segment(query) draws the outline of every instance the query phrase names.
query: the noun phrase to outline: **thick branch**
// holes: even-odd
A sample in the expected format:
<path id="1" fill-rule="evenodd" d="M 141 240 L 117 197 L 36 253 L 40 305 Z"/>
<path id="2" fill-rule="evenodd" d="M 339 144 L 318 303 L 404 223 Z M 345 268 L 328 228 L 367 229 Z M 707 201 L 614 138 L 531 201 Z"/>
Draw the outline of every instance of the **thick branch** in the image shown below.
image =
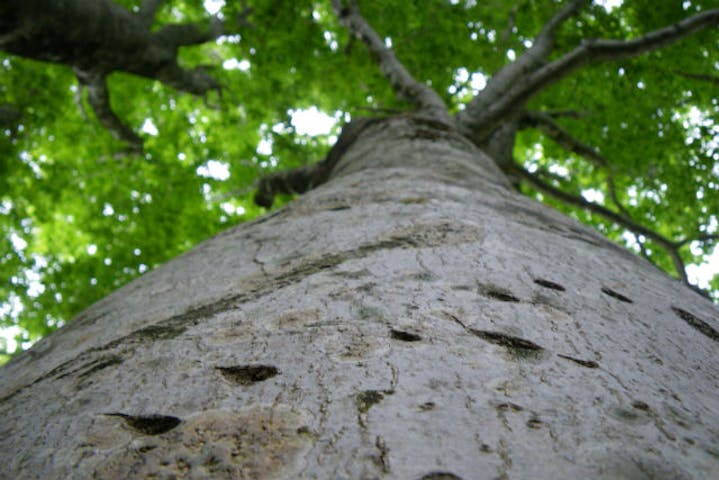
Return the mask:
<path id="1" fill-rule="evenodd" d="M 156 13 L 159 7 L 165 0 L 143 0 L 138 15 L 140 16 L 142 23 L 148 27 L 150 27 L 154 21 Z"/>
<path id="2" fill-rule="evenodd" d="M 449 117 L 446 106 L 439 95 L 432 89 L 415 79 L 399 60 L 391 49 L 387 47 L 382 39 L 360 13 L 355 1 L 351 0 L 348 7 L 344 7 L 341 0 L 332 0 L 333 7 L 339 19 L 348 29 L 352 34 L 363 41 L 371 53 L 376 57 L 382 72 L 389 81 L 397 96 L 413 105 L 420 112 L 425 113 L 432 117 L 449 123 Z"/>
<path id="3" fill-rule="evenodd" d="M 197 45 L 216 39 L 222 35 L 225 29 L 224 24 L 217 16 L 212 16 L 210 22 L 209 27 L 193 23 L 181 24 L 172 24 L 164 26 L 155 34 L 161 41 L 178 47 L 182 46 Z"/>
<path id="4" fill-rule="evenodd" d="M 69 0 L 61 2 L 54 0 L 3 0 L 0 4 L 0 50 L 27 58 L 63 64 L 88 73 L 106 75 L 115 71 L 121 71 L 161 81 L 179 90 L 195 94 L 204 94 L 209 90 L 218 88 L 218 83 L 206 72 L 197 70 L 187 71 L 180 67 L 177 60 L 178 47 L 188 44 L 188 39 L 178 33 L 191 34 L 189 39 L 198 42 L 213 38 L 217 33 L 216 22 L 209 26 L 168 26 L 157 32 L 150 31 L 146 16 L 136 15 L 111 0 Z M 147 14 L 153 12 L 159 2 L 147 1 L 144 6 Z"/>
<path id="5" fill-rule="evenodd" d="M 461 117 L 463 130 L 471 132 L 475 138 L 488 134 L 497 123 L 523 106 L 527 100 L 584 65 L 596 62 L 629 58 L 653 51 L 678 41 L 691 34 L 719 24 L 719 9 L 713 9 L 687 18 L 673 25 L 649 33 L 639 38 L 631 40 L 614 40 L 598 39 L 584 40 L 582 44 L 558 59 L 547 64 L 524 76 L 496 98 L 490 99 L 491 103 L 482 108 L 473 108 Z"/>
<path id="6" fill-rule="evenodd" d="M 112 109 L 110 103 L 110 99 L 105 76 L 94 76 L 84 75 L 78 71 L 78 78 L 82 87 L 86 88 L 88 92 L 88 102 L 92 107 L 99 122 L 117 139 L 126 142 L 130 147 L 133 152 L 138 153 L 142 151 L 143 145 L 143 141 L 131 128 L 124 124 Z"/>
<path id="7" fill-rule="evenodd" d="M 506 65 L 493 75 L 484 89 L 468 104 L 466 109 L 458 114 L 457 118 L 460 125 L 479 115 L 498 97 L 529 72 L 536 70 L 547 58 L 554 48 L 556 33 L 560 26 L 579 11 L 579 9 L 589 0 L 571 0 L 546 23 L 533 42 L 532 46 L 528 49 L 513 62 Z"/>
<path id="8" fill-rule="evenodd" d="M 576 69 L 588 63 L 629 58 L 656 50 L 676 42 L 691 34 L 710 27 L 719 24 L 719 9 L 714 9 L 686 18 L 678 23 L 649 33 L 639 38 L 627 41 L 607 39 L 592 39 L 584 40 L 582 44 L 556 61 L 550 63 L 533 74 L 529 84 L 532 88 L 540 90 L 564 77 Z"/>
<path id="9" fill-rule="evenodd" d="M 676 243 L 622 215 L 607 208 L 589 201 L 580 196 L 572 195 L 544 182 L 537 176 L 520 167 L 516 167 L 514 173 L 538 190 L 549 195 L 566 204 L 573 205 L 601 216 L 619 225 L 636 234 L 642 235 L 650 239 L 663 248 L 671 258 L 674 264 L 676 272 L 682 281 L 688 284 L 684 263 L 679 254 L 678 247 Z"/>
<path id="10" fill-rule="evenodd" d="M 187 70 L 179 65 L 177 57 L 180 46 L 199 44 L 215 39 L 223 33 L 224 25 L 216 16 L 206 25 L 195 24 L 167 25 L 155 32 L 150 30 L 156 12 L 163 0 L 144 0 L 137 15 L 110 0 L 4 0 L 0 5 L 0 50 L 32 59 L 63 64 L 72 67 L 88 90 L 88 98 L 99 120 L 115 137 L 127 142 L 136 150 L 141 150 L 141 139 L 119 119 L 111 109 L 105 79 L 111 72 L 120 71 L 157 80 L 178 90 L 197 95 L 203 95 L 212 90 L 219 90 L 219 83 L 203 68 Z M 243 23 L 250 9 L 245 6 L 239 22 Z"/>

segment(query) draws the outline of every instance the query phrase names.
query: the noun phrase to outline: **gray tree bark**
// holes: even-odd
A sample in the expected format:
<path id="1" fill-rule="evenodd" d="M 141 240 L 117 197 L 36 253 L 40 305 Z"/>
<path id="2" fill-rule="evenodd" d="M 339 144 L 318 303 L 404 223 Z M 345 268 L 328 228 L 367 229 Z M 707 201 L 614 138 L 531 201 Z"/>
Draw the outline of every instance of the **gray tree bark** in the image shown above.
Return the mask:
<path id="1" fill-rule="evenodd" d="M 0 370 L 0 458 L 5 478 L 81 478 L 556 479 L 705 479 L 719 476 L 719 329 L 715 306 L 685 286 L 573 220 L 513 192 L 493 162 L 466 139 L 438 123 L 403 116 L 370 125 L 340 159 L 328 182 L 273 214 L 229 230 L 117 291 Z"/>

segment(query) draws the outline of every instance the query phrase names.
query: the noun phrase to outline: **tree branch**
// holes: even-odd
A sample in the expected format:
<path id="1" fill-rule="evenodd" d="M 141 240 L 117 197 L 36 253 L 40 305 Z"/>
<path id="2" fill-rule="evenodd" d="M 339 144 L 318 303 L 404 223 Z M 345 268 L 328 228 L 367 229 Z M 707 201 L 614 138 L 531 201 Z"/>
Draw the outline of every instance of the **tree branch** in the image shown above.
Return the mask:
<path id="1" fill-rule="evenodd" d="M 156 13 L 159 7 L 165 0 L 143 0 L 139 11 L 138 15 L 141 19 L 142 23 L 148 27 L 150 27 L 154 21 Z"/>
<path id="2" fill-rule="evenodd" d="M 513 172 L 539 191 L 547 194 L 566 204 L 575 206 L 601 216 L 619 225 L 636 234 L 642 235 L 650 239 L 663 248 L 671 258 L 678 276 L 685 284 L 689 285 L 683 260 L 679 254 L 677 243 L 673 242 L 660 234 L 637 223 L 629 218 L 595 203 L 588 201 L 582 197 L 565 192 L 544 182 L 537 176 L 522 168 L 517 166 Z"/>
<path id="3" fill-rule="evenodd" d="M 704 74 L 688 73 L 677 70 L 674 70 L 674 73 L 683 77 L 695 80 L 704 81 L 712 83 L 719 84 L 719 76 L 712 75 L 708 74 Z"/>
<path id="4" fill-rule="evenodd" d="M 572 204 L 591 211 L 622 225 L 632 233 L 644 257 L 649 258 L 644 245 L 638 237 L 642 235 L 656 242 L 669 254 L 681 279 L 691 286 L 686 278 L 685 267 L 678 250 L 688 243 L 694 241 L 704 241 L 719 240 L 719 234 L 704 234 L 678 241 L 672 241 L 636 223 L 629 212 L 619 200 L 609 162 L 592 147 L 575 138 L 555 122 L 546 112 L 524 112 L 521 121 L 521 127 L 529 126 L 537 128 L 567 150 L 587 158 L 594 165 L 605 170 L 607 177 L 607 189 L 611 200 L 619 213 L 614 212 L 580 197 L 576 197 L 561 191 L 542 181 L 535 175 L 529 177 L 530 173 L 520 169 L 520 177 L 540 190 L 566 203 Z M 561 193 L 562 197 L 557 196 Z"/>
<path id="5" fill-rule="evenodd" d="M 553 49 L 556 33 L 560 26 L 579 11 L 584 5 L 588 3 L 588 0 L 571 0 L 556 14 L 546 23 L 536 38 L 533 47 L 529 50 L 537 48 L 535 55 L 540 54 L 544 60 Z"/>
<path id="6" fill-rule="evenodd" d="M 554 48 L 556 33 L 560 26 L 579 11 L 579 9 L 589 0 L 571 0 L 546 23 L 535 39 L 531 47 L 522 53 L 515 61 L 504 66 L 490 78 L 485 88 L 477 94 L 464 110 L 457 115 L 457 120 L 460 125 L 471 123 L 474 118 L 481 117 L 488 106 L 529 72 L 536 70 L 547 58 Z M 494 124 L 483 129 L 483 134 L 493 130 Z M 517 109 L 522 107 L 518 104 Z"/>
<path id="7" fill-rule="evenodd" d="M 163 26 L 160 30 L 153 34 L 161 41 L 176 47 L 202 44 L 209 41 L 214 40 L 223 35 L 225 29 L 223 21 L 216 16 L 212 16 L 209 25 L 205 26 L 194 23 L 180 24 L 171 24 Z"/>
<path id="8" fill-rule="evenodd" d="M 585 158 L 595 166 L 604 170 L 607 176 L 607 188 L 610 198 L 618 211 L 631 221 L 632 217 L 619 200 L 616 191 L 613 172 L 612 172 L 608 161 L 593 147 L 583 142 L 576 138 L 554 120 L 550 113 L 534 111 L 525 111 L 521 118 L 521 127 L 532 127 L 536 128 L 553 140 L 559 145 L 568 151 L 572 152 Z"/>
<path id="9" fill-rule="evenodd" d="M 496 123 L 510 115 L 523 106 L 527 100 L 584 65 L 596 62 L 629 58 L 653 51 L 678 41 L 691 34 L 719 24 L 719 9 L 713 9 L 689 17 L 673 25 L 656 30 L 636 39 L 630 40 L 589 39 L 583 41 L 580 45 L 558 59 L 538 68 L 533 72 L 524 75 L 494 98 L 490 98 L 482 104 L 465 109 L 466 114 L 461 117 L 463 130 L 471 132 L 474 138 L 488 134 Z"/>
<path id="10" fill-rule="evenodd" d="M 134 131 L 122 122 L 112 109 L 110 103 L 109 93 L 107 88 L 106 77 L 101 75 L 89 75 L 82 72 L 76 72 L 78 79 L 81 84 L 81 88 L 84 87 L 88 90 L 88 102 L 92 107 L 96 117 L 101 124 L 117 139 L 126 142 L 133 153 L 141 153 L 143 148 L 143 141 Z"/>
<path id="11" fill-rule="evenodd" d="M 220 84 L 203 68 L 187 70 L 178 65 L 178 47 L 203 43 L 214 39 L 222 34 L 225 26 L 219 18 L 213 16 L 208 25 L 193 24 L 167 25 L 155 32 L 149 30 L 156 13 L 163 0 L 144 0 L 138 13 L 134 14 L 112 0 L 94 0 L 90 2 L 78 0 L 1 0 L 0 5 L 0 49 L 26 58 L 62 64 L 72 67 L 88 91 L 88 98 L 99 120 L 115 137 L 127 142 L 137 151 L 141 145 L 141 138 L 119 120 L 110 107 L 105 78 L 114 71 L 121 71 L 157 80 L 180 91 L 201 96 L 212 90 L 220 90 Z M 238 24 L 247 25 L 246 17 L 252 11 L 243 0 L 243 11 L 238 17 Z"/>
<path id="12" fill-rule="evenodd" d="M 204 70 L 188 71 L 179 66 L 177 56 L 178 48 L 184 45 L 201 43 L 218 37 L 222 23 L 216 18 L 210 21 L 208 25 L 168 25 L 155 32 L 151 32 L 145 17 L 135 14 L 111 0 L 92 0 L 92 8 L 88 8 L 88 2 L 77 0 L 58 1 L 54 0 L 4 0 L 0 4 L 0 50 L 28 58 L 62 64 L 84 72 L 106 75 L 117 70 L 158 80 L 181 91 L 201 95 L 210 90 L 219 88 L 219 84 Z M 148 15 L 159 6 L 160 0 L 147 0 L 144 5 L 144 12 Z M 240 17 L 247 15 L 247 8 Z"/>
<path id="13" fill-rule="evenodd" d="M 0 128 L 13 127 L 19 122 L 22 117 L 22 112 L 13 105 L 5 103 L 6 104 L 0 104 Z"/>
<path id="14" fill-rule="evenodd" d="M 567 150 L 587 158 L 590 162 L 599 167 L 607 169 L 608 165 L 605 158 L 601 156 L 595 148 L 578 140 L 559 124 L 547 113 L 536 111 L 527 111 L 522 114 L 520 125 L 521 128 L 532 127 L 539 130 Z"/>
<path id="15" fill-rule="evenodd" d="M 566 110 L 557 110 L 555 111 L 544 111 L 542 112 L 550 117 L 550 118 L 555 119 L 563 117 L 574 118 L 576 119 L 586 117 L 592 114 L 588 111 Z"/>
<path id="16" fill-rule="evenodd" d="M 695 237 L 683 239 L 683 240 L 676 242 L 676 246 L 679 247 L 683 246 L 691 242 L 696 241 L 703 242 L 710 241 L 719 240 L 719 234 L 700 234 Z"/>
<path id="17" fill-rule="evenodd" d="M 627 218 L 632 219 L 631 215 L 618 198 L 613 174 L 608 168 L 607 171 L 607 188 L 610 198 L 615 206 L 619 212 Z"/>
<path id="18" fill-rule="evenodd" d="M 511 92 L 500 102 L 492 106 L 493 111 L 488 114 L 494 116 L 503 111 L 508 109 L 507 103 L 522 102 L 535 95 L 545 88 L 565 77 L 578 68 L 589 63 L 629 58 L 653 51 L 678 41 L 691 34 L 719 23 L 719 9 L 714 9 L 687 18 L 674 25 L 651 32 L 637 39 L 624 41 L 620 40 L 592 39 L 584 40 L 582 44 L 560 58 L 539 69 L 528 77 L 524 85 L 520 85 Z"/>
<path id="19" fill-rule="evenodd" d="M 391 49 L 386 46 L 384 42 L 359 12 L 355 0 L 349 0 L 348 6 L 344 6 L 341 0 L 332 0 L 332 6 L 341 23 L 347 27 L 351 34 L 362 40 L 372 54 L 376 57 L 382 72 L 389 81 L 396 95 L 411 104 L 420 112 L 449 124 L 449 115 L 446 106 L 439 95 L 432 89 L 415 79 L 399 60 Z"/>
<path id="20" fill-rule="evenodd" d="M 516 20 L 517 12 L 519 8 L 520 4 L 516 3 L 511 9 L 507 19 L 507 25 L 505 29 L 502 33 L 500 37 L 502 43 L 508 43 L 513 32 L 516 26 Z"/>

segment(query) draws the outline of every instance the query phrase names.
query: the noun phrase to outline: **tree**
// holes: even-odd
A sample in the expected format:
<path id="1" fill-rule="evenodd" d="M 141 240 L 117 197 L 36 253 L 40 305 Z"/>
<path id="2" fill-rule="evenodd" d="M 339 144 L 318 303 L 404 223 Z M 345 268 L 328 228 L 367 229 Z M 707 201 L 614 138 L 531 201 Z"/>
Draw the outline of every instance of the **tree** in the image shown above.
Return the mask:
<path id="1" fill-rule="evenodd" d="M 717 355 L 717 311 L 709 300 L 583 225 L 516 192 L 526 184 L 608 218 L 608 233 L 627 229 L 641 236 L 646 255 L 661 265 L 673 261 L 683 271 L 682 249 L 690 240 L 715 241 L 707 212 L 677 224 L 648 226 L 636 220 L 638 212 L 655 215 L 645 204 L 626 205 L 628 173 L 650 165 L 612 159 L 621 149 L 589 147 L 589 140 L 603 138 L 609 146 L 618 132 L 592 134 L 577 125 L 599 125 L 603 94 L 590 97 L 581 80 L 618 70 L 595 62 L 629 58 L 661 48 L 688 63 L 660 63 L 672 80 L 697 81 L 697 88 L 659 116 L 699 105 L 715 116 L 705 76 L 716 53 L 701 54 L 703 44 L 715 42 L 718 11 L 699 4 L 697 13 L 675 12 L 678 6 L 627 4 L 616 14 L 577 0 L 556 6 L 519 3 L 534 14 L 497 5 L 488 24 L 509 23 L 504 34 L 473 20 L 469 33 L 486 35 L 487 67 L 496 71 L 485 87 L 461 108 L 444 93 L 456 75 L 427 54 L 396 55 L 376 32 L 396 23 L 391 12 L 381 16 L 377 4 L 332 3 L 334 18 L 327 6 L 259 2 L 236 13 L 249 31 L 238 44 L 250 49 L 278 42 L 261 29 L 271 17 L 278 32 L 286 21 L 299 26 L 296 42 L 311 51 L 321 23 L 339 22 L 367 48 L 329 33 L 325 68 L 346 59 L 333 42 L 343 43 L 356 63 L 368 50 L 393 88 L 387 92 L 375 77 L 351 75 L 367 69 L 351 62 L 341 72 L 353 89 L 358 78 L 367 85 L 354 93 L 340 89 L 351 100 L 373 88 L 373 101 L 392 109 L 409 104 L 411 113 L 353 119 L 322 162 L 272 174 L 259 182 L 256 202 L 269 206 L 278 194 L 312 191 L 273 213 L 232 228 L 111 294 L 1 369 L 2 455 L 14 476 L 272 478 L 708 478 L 719 466 L 716 395 Z M 417 6 L 402 4 L 409 34 L 425 24 L 445 34 L 448 66 L 468 52 L 455 52 L 448 24 L 478 15 L 482 7 L 431 2 Z M 512 157 L 537 142 L 536 132 L 517 133 L 532 128 L 588 161 L 589 167 L 572 158 L 572 178 L 548 180 L 553 169 L 538 159 L 524 166 Z M 33 19 L 44 11 L 35 4 L 15 36 L 15 8 L 1 12 L 4 50 L 33 57 Z M 134 147 L 116 162 L 139 169 L 168 166 L 149 140 L 142 145 L 146 163 L 138 156 L 137 139 L 117 135 Z M 613 209 L 581 199 L 589 168 L 602 173 Z M 673 148 L 690 156 L 698 177 L 716 147 L 700 140 Z M 93 63 L 54 53 L 50 57 L 85 72 L 79 77 L 106 78 L 108 71 L 92 72 Z M 615 29 L 635 32 L 633 39 L 580 41 L 582 37 Z M 431 85 L 409 72 L 407 60 L 433 63 Z M 621 66 L 621 79 L 642 69 L 643 57 Z M 295 72 L 310 73 L 318 59 L 299 59 Z M 274 143 L 286 152 L 312 150 L 282 142 L 278 130 Z M 515 60 L 502 66 L 506 46 L 495 45 L 499 39 L 512 47 Z M 308 81 L 293 91 L 321 100 Z M 671 13 L 681 20 L 669 27 L 652 25 Z M 407 37 L 420 50 L 437 38 Z M 127 116 L 111 108 L 110 131 Z M 657 128 L 672 138 L 678 118 Z M 677 101 L 684 93 L 661 90 L 653 94 Z M 676 175 L 671 160 L 651 167 Z M 323 87 L 339 80 L 328 74 L 316 80 Z M 146 2 L 138 12 L 156 11 L 157 2 Z M 272 104 L 287 112 L 281 92 Z M 706 187 L 704 197 L 716 195 L 715 187 Z"/>
<path id="2" fill-rule="evenodd" d="M 2 325 L 18 327 L 18 343 L 29 345 L 115 289 L 224 228 L 263 213 L 252 201 L 257 177 L 313 163 L 324 155 L 338 129 L 316 137 L 305 136 L 294 121 L 312 104 L 340 119 L 405 111 L 411 106 L 394 94 L 361 43 L 340 26 L 328 4 L 254 2 L 227 5 L 213 18 L 196 2 L 122 1 L 134 14 L 112 2 L 37 2 L 3 2 L 2 11 L 3 50 L 31 58 L 61 62 L 62 68 L 9 56 L 3 60 L 0 108 L 3 195 L 0 215 L 5 241 L 0 244 Z M 480 144 L 508 169 L 516 167 L 523 193 L 539 198 L 589 224 L 680 278 L 685 278 L 684 264 L 701 264 L 716 246 L 716 150 L 715 59 L 711 29 L 644 56 L 588 64 L 534 95 L 521 113 L 511 159 L 512 127 Z M 477 99 L 511 81 L 513 69 L 527 61 L 516 58 L 560 8 L 558 4 L 476 5 L 438 1 L 423 7 L 373 3 L 364 7 L 376 30 L 391 34 L 408 71 L 430 83 L 454 115 L 471 101 L 490 75 L 508 66 Z M 692 24 L 698 28 L 712 20 L 710 4 L 627 4 L 609 11 L 600 6 L 588 6 L 558 28 L 556 43 L 548 58 L 554 61 L 580 44 L 581 38 L 634 38 L 698 13 Z M 718 277 L 701 286 L 716 297 Z M 66 35 L 65 24 L 77 25 L 72 36 Z M 224 33 L 215 43 L 201 43 Z M 155 84 L 133 74 L 159 80 Z"/>

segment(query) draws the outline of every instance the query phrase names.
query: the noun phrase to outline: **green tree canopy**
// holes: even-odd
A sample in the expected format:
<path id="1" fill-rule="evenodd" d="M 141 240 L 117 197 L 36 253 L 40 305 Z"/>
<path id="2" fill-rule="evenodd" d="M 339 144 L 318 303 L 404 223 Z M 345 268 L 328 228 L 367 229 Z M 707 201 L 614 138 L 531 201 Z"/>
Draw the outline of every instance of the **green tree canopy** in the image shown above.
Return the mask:
<path id="1" fill-rule="evenodd" d="M 39 32 L 48 32 L 41 49 L 32 49 L 26 33 L 16 35 L 18 12 L 12 0 L 0 12 L 0 84 L 0 327 L 18 327 L 18 341 L 27 343 L 43 337 L 89 305 L 139 275 L 235 223 L 249 220 L 267 211 L 253 202 L 258 180 L 271 173 L 321 161 L 345 121 L 351 118 L 394 114 L 411 108 L 376 65 L 384 61 L 346 17 L 341 21 L 343 5 L 326 1 L 249 0 L 245 2 L 116 0 L 112 5 L 123 12 L 116 36 L 132 45 L 130 59 L 105 54 L 89 59 L 49 34 L 58 23 L 69 38 L 78 12 L 43 23 L 43 9 L 35 10 Z M 510 151 L 494 155 L 522 190 L 589 224 L 683 280 L 686 265 L 704 263 L 717 244 L 719 205 L 719 40 L 715 0 L 626 0 L 615 7 L 606 2 L 428 0 L 418 1 L 359 1 L 362 16 L 416 80 L 436 91 L 453 113 L 479 107 L 472 100 L 498 72 L 509 72 L 564 9 L 577 7 L 559 22 L 541 66 L 558 66 L 581 46 L 587 53 L 558 76 L 541 79 L 521 99 L 522 108 L 500 117 L 519 129 Z M 304 130 L 303 114 L 321 111 L 335 122 L 318 133 Z M 704 22 L 679 40 L 664 28 L 698 18 Z M 704 289 L 719 299 L 719 274 Z M 98 27 L 88 35 L 111 35 Z M 275 207 L 292 198 L 288 194 L 275 201 Z M 594 44 L 587 39 L 614 40 Z"/>

